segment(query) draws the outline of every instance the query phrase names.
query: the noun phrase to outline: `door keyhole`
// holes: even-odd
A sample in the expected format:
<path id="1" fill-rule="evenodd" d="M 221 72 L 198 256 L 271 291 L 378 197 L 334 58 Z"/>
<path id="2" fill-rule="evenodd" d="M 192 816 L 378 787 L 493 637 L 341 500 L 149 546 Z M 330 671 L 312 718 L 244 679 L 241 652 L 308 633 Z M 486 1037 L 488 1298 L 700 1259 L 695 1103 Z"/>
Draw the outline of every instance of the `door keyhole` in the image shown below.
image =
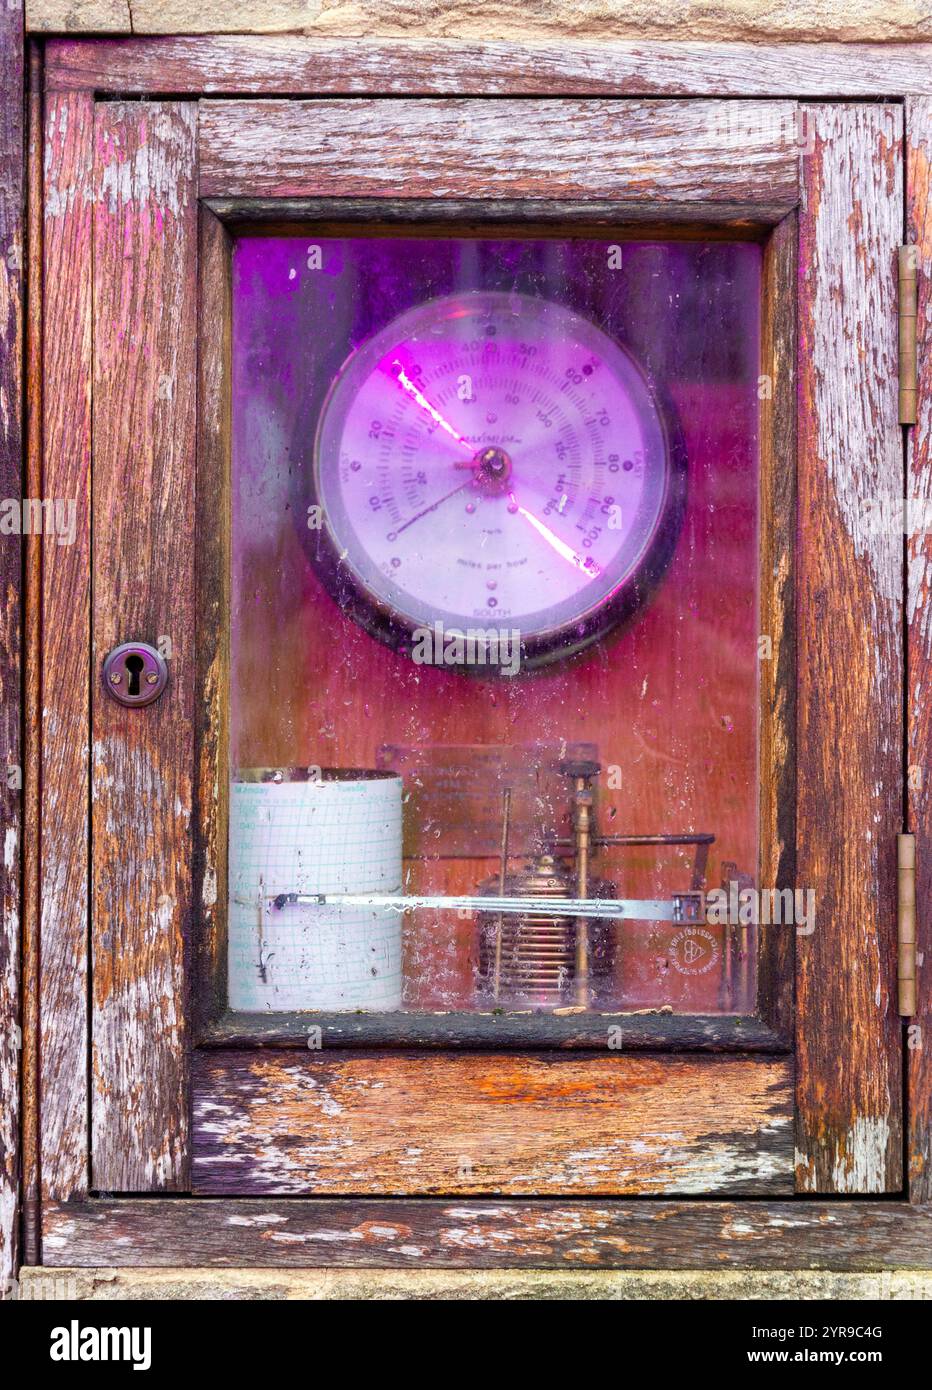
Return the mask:
<path id="1" fill-rule="evenodd" d="M 145 668 L 145 663 L 142 657 L 135 653 L 132 653 L 126 657 L 125 665 L 129 674 L 128 691 L 129 696 L 138 696 L 140 692 L 140 677 Z"/>
<path id="2" fill-rule="evenodd" d="M 169 678 L 166 661 L 156 648 L 145 642 L 133 641 L 120 644 L 112 649 L 104 660 L 101 671 L 104 688 L 112 698 L 124 706 L 136 708 L 147 706 L 157 700 L 167 686 Z"/>

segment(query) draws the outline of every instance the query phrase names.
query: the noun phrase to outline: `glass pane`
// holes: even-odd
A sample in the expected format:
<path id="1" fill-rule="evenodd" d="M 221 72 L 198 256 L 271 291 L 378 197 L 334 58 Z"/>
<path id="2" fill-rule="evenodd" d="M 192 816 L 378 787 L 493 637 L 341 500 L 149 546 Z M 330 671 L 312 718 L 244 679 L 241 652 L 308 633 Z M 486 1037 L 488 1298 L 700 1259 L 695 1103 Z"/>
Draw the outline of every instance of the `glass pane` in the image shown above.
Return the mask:
<path id="1" fill-rule="evenodd" d="M 242 236 L 234 247 L 231 687 L 230 1006 L 247 1010 L 667 1009 L 674 1012 L 746 1012 L 754 1003 L 754 929 L 700 920 L 691 891 L 756 883 L 758 855 L 758 418 L 760 247 L 736 242 L 628 242 L 555 236 L 317 235 Z"/>

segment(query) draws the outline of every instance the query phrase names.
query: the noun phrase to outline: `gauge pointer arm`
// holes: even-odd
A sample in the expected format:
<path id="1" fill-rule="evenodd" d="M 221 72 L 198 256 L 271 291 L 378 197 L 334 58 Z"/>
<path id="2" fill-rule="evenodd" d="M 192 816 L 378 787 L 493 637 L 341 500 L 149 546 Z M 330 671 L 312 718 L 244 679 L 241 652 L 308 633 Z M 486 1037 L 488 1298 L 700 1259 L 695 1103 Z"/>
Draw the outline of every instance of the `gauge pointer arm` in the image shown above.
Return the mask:
<path id="1" fill-rule="evenodd" d="M 450 498 L 460 492 L 465 488 L 471 486 L 471 479 L 461 484 L 415 515 L 398 527 L 394 528 L 393 535 L 398 536 L 417 521 L 434 511 Z"/>

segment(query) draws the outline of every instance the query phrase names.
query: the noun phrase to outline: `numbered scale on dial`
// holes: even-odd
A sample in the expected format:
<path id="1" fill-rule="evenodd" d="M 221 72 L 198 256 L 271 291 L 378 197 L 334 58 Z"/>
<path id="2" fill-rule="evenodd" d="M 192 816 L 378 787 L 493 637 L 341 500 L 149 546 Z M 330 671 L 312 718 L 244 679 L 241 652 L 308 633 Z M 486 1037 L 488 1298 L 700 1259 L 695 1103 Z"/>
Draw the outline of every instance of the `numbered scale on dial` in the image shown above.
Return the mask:
<path id="1" fill-rule="evenodd" d="M 633 357 L 585 317 L 553 301 L 518 293 L 474 291 L 430 300 L 398 316 L 350 355 L 327 393 L 315 441 L 313 487 L 323 522 L 316 553 L 331 591 L 372 634 L 403 649 L 417 630 L 440 625 L 448 632 L 518 631 L 525 665 L 571 654 L 603 634 L 642 603 L 669 561 L 680 525 L 685 491 L 685 461 L 671 412 L 662 408 Z"/>

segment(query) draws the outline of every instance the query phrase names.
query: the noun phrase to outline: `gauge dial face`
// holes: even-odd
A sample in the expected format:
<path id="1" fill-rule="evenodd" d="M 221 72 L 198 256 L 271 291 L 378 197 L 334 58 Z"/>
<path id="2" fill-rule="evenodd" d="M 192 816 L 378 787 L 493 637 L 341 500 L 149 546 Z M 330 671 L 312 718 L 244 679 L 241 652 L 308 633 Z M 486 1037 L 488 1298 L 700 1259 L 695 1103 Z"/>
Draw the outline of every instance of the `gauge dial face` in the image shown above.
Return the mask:
<path id="1" fill-rule="evenodd" d="M 322 411 L 315 447 L 314 486 L 343 587 L 347 581 L 374 617 L 373 630 L 390 641 L 438 623 L 448 630 L 518 630 L 526 657 L 536 661 L 578 649 L 638 602 L 668 555 L 682 491 L 665 424 L 642 373 L 630 355 L 591 322 L 563 305 L 515 292 L 473 291 L 428 301 L 394 319 L 350 356 L 335 380 Z"/>

